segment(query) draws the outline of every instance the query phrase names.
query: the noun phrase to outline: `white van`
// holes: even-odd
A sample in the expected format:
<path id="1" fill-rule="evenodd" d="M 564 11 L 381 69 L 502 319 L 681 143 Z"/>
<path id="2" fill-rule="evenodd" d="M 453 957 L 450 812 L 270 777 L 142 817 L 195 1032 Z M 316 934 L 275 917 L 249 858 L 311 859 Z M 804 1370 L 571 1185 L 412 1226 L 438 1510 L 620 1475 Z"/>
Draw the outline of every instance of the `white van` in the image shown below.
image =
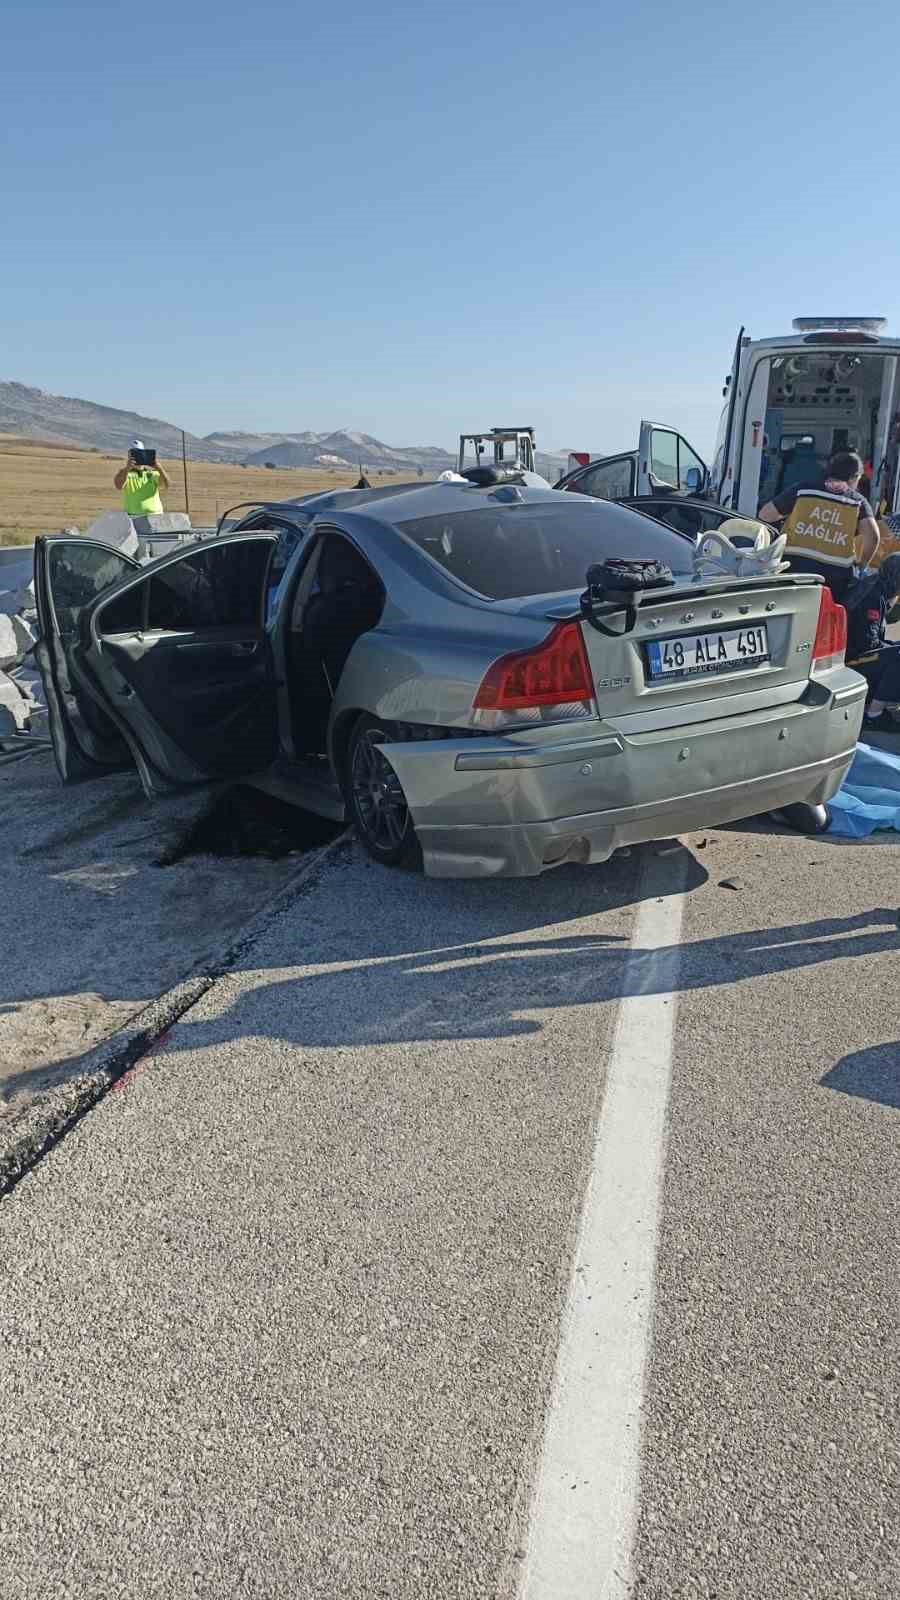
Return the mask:
<path id="1" fill-rule="evenodd" d="M 553 487 L 561 489 L 572 488 L 597 498 L 620 500 L 661 493 L 678 494 L 695 494 L 703 492 L 709 480 L 708 469 L 699 455 L 686 439 L 670 424 L 641 421 L 637 449 L 618 453 L 614 456 L 578 451 L 569 451 L 567 472 Z"/>
<path id="2" fill-rule="evenodd" d="M 637 450 L 610 457 L 574 456 L 570 473 L 558 486 L 605 498 L 637 500 L 649 496 L 697 496 L 746 516 L 755 516 L 760 506 L 794 481 L 815 481 L 836 449 L 853 449 L 864 459 L 871 482 L 864 489 L 875 507 L 888 514 L 900 509 L 900 475 L 897 470 L 900 429 L 900 340 L 883 336 L 884 318 L 796 318 L 792 334 L 752 341 L 741 327 L 723 392 L 724 402 L 712 465 L 708 469 L 692 446 L 671 426 L 642 422 Z"/>

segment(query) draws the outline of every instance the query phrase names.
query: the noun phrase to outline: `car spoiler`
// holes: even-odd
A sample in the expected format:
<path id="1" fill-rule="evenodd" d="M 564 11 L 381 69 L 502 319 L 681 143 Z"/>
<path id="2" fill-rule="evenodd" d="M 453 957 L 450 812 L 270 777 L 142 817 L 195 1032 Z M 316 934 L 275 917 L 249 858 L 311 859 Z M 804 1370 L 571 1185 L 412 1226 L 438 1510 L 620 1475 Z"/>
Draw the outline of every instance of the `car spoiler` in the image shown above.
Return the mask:
<path id="1" fill-rule="evenodd" d="M 722 593 L 752 592 L 761 588 L 823 585 L 824 579 L 814 573 L 787 573 L 740 578 L 727 576 L 687 582 L 683 585 L 676 580 L 675 584 L 641 590 L 633 596 L 631 602 L 636 608 L 675 599 L 687 601 Z M 580 596 L 546 610 L 546 618 L 556 621 L 583 617 Z M 613 602 L 595 603 L 592 609 L 595 616 L 611 616 L 620 614 L 628 602 L 623 598 Z"/>

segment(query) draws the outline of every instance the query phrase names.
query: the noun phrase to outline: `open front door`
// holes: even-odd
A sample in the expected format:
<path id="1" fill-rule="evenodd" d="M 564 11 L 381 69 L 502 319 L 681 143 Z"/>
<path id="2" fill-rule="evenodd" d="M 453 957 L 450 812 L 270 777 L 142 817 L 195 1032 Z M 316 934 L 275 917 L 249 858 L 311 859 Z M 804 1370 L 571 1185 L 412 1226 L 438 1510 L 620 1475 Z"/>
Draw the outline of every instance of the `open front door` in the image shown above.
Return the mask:
<path id="1" fill-rule="evenodd" d="M 72 664 L 79 637 L 82 616 L 106 590 L 141 570 L 137 562 L 106 545 L 83 537 L 59 536 L 38 537 L 35 544 L 35 589 L 40 635 L 35 651 L 48 707 L 50 732 L 57 766 L 63 782 L 69 783 L 102 776 L 134 765 L 128 745 L 94 694 L 73 674 Z"/>
<path id="2" fill-rule="evenodd" d="M 103 594 L 81 619 L 79 640 L 71 653 L 72 679 L 101 705 L 130 750 L 148 795 L 183 786 L 259 772 L 274 761 L 278 742 L 275 686 L 270 643 L 265 624 L 270 567 L 279 535 L 258 532 L 194 545 L 140 569 Z"/>
<path id="3" fill-rule="evenodd" d="M 638 495 L 665 493 L 699 495 L 705 492 L 709 479 L 708 467 L 688 441 L 670 426 L 645 420 L 641 422 L 638 456 L 638 481 L 634 493 Z"/>

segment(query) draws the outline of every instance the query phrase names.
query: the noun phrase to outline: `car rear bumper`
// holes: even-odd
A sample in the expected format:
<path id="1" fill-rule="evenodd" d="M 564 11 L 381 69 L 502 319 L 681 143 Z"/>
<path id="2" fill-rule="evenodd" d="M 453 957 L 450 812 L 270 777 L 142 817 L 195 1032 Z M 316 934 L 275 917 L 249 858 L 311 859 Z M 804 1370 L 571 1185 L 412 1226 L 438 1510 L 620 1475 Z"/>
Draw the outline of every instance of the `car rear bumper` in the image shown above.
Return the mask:
<path id="1" fill-rule="evenodd" d="M 446 877 L 531 876 L 565 863 L 591 864 L 604 861 L 620 847 L 722 824 L 798 802 L 822 803 L 839 789 L 853 756 L 852 750 L 820 763 L 665 801 L 531 823 L 491 826 L 422 827 L 418 829 L 427 874 Z"/>
<path id="2" fill-rule="evenodd" d="M 798 802 L 821 803 L 837 792 L 853 757 L 863 713 L 866 685 L 858 675 L 843 669 L 828 676 L 834 681 L 811 684 L 802 700 L 750 714 L 676 728 L 624 734 L 605 724 L 586 737 L 582 728 L 547 730 L 529 743 L 517 738 L 423 741 L 385 746 L 385 753 L 400 777 L 418 831 L 427 874 L 448 877 L 535 875 L 566 862 L 595 863 L 607 859 L 617 848 L 732 821 Z"/>

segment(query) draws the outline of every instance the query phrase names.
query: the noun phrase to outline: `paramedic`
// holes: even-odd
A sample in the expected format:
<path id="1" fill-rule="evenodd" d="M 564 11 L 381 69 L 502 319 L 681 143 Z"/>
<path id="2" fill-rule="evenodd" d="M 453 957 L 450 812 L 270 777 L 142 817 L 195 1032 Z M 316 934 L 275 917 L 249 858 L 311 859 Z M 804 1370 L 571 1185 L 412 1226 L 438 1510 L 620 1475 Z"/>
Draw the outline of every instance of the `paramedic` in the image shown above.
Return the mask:
<path id="1" fill-rule="evenodd" d="M 793 571 L 814 573 L 822 577 L 831 589 L 835 599 L 841 601 L 853 579 L 856 560 L 855 539 L 859 537 L 859 565 L 864 569 L 871 561 L 880 543 L 880 532 L 872 507 L 858 489 L 863 467 L 861 459 L 854 451 L 839 451 L 832 457 L 824 484 L 800 483 L 785 489 L 762 507 L 759 513 L 761 521 L 782 524 L 780 531 L 787 536 L 785 555 Z"/>
<path id="2" fill-rule="evenodd" d="M 159 491 L 161 485 L 168 490 L 171 484 L 165 471 L 158 463 L 152 467 L 141 464 L 135 457 L 134 452 L 146 453 L 142 441 L 134 439 L 129 449 L 125 466 L 118 471 L 114 478 L 114 486 L 123 491 L 123 508 L 129 516 L 134 517 L 161 514 L 164 510 Z"/>
<path id="3" fill-rule="evenodd" d="M 886 707 L 900 705 L 900 646 L 885 642 L 887 618 L 900 597 L 900 553 L 887 557 L 875 573 L 857 580 L 845 597 L 848 620 L 847 664 L 863 675 L 869 684 L 869 698 L 865 714 L 866 726 L 898 730 L 898 723 L 887 714 Z"/>

